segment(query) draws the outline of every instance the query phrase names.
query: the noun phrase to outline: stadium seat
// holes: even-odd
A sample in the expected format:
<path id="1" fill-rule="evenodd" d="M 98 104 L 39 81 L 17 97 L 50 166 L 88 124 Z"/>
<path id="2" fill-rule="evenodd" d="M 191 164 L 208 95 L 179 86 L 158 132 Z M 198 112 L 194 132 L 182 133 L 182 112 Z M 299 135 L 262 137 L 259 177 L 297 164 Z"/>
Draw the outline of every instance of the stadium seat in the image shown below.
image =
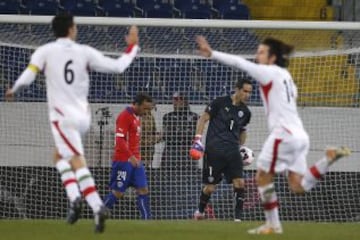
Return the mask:
<path id="1" fill-rule="evenodd" d="M 37 24 L 33 24 L 35 25 L 31 25 L 31 35 L 33 36 L 34 40 L 35 41 L 41 44 L 54 40 L 53 32 L 50 25 L 42 25 L 44 24 L 39 25 Z"/>
<path id="2" fill-rule="evenodd" d="M 135 5 L 133 1 L 131 0 L 102 0 L 99 4 L 99 5 L 102 9 L 104 11 L 104 15 L 107 16 L 127 17 L 134 17 L 135 15 Z"/>
<path id="3" fill-rule="evenodd" d="M 145 10 L 153 8 L 154 5 L 159 4 L 171 4 L 172 6 L 172 0 L 136 0 L 136 6 L 144 11 L 147 11 Z"/>
<path id="4" fill-rule="evenodd" d="M 158 1 L 148 0 L 136 0 L 136 3 L 137 7 L 141 8 L 141 9 L 149 7 L 153 5 L 155 4 L 153 3 Z"/>
<path id="5" fill-rule="evenodd" d="M 188 5 L 181 9 L 183 17 L 183 18 L 194 19 L 211 19 L 212 17 L 211 7 L 207 4 L 199 3 L 193 3 L 190 5 Z"/>
<path id="6" fill-rule="evenodd" d="M 221 49 L 225 50 L 225 48 L 223 46 L 223 41 L 221 41 L 223 38 L 223 29 L 206 29 L 209 30 L 204 33 L 204 34 L 211 45 L 214 49 Z"/>
<path id="7" fill-rule="evenodd" d="M 144 12 L 144 17 L 151 18 L 172 18 L 173 16 L 173 6 L 169 3 L 155 3 L 155 4 L 149 7 L 143 8 Z"/>
<path id="8" fill-rule="evenodd" d="M 32 15 L 56 15 L 57 11 L 58 11 L 59 5 L 57 1 L 53 0 L 27 0 L 26 3 L 26 10 Z"/>
<path id="9" fill-rule="evenodd" d="M 284 6 L 288 7 L 305 6 L 312 8 L 317 8 L 317 9 L 327 5 L 329 1 L 327 0 L 300 0 L 302 1 L 296 0 L 265 0 L 267 1 L 259 0 L 229 0 L 232 1 L 240 1 L 246 4 L 253 6 L 257 5 L 266 6 L 276 6 L 280 7 Z M 224 0 L 212 0 L 218 2 Z"/>
<path id="10" fill-rule="evenodd" d="M 303 50 L 313 50 L 315 49 L 320 50 L 333 49 L 334 47 L 341 48 L 343 47 L 343 43 L 344 39 L 340 36 L 337 31 L 331 30 L 326 31 L 310 30 L 290 30 L 272 31 L 271 33 L 260 30 L 254 30 L 259 39 L 263 39 L 270 36 L 281 40 L 285 42 L 290 43 L 296 46 L 296 51 Z"/>
<path id="11" fill-rule="evenodd" d="M 332 6 L 328 6 L 329 1 L 325 0 L 304 0 L 300 1 L 296 0 L 271 0 L 265 1 L 243 0 L 243 1 L 251 10 L 251 15 L 253 19 L 272 20 L 316 20 L 314 21 L 322 20 L 322 21 L 326 20 L 330 21 L 334 19 L 334 14 L 335 10 Z"/>
<path id="12" fill-rule="evenodd" d="M 243 4 L 230 4 L 232 5 L 223 6 L 225 7 L 221 8 L 220 13 L 221 18 L 226 19 L 241 19 L 245 20 L 250 18 L 250 15 L 249 10 L 247 6 Z"/>
<path id="13" fill-rule="evenodd" d="M 16 0 L 14 1 L 5 0 L 1 0 L 0 3 L 0 10 L 1 14 L 18 14 L 20 10 L 20 2 Z"/>
<path id="14" fill-rule="evenodd" d="M 213 0 L 213 2 L 212 7 L 218 10 L 219 11 L 220 11 L 229 6 L 230 5 L 234 5 L 245 4 L 241 1 L 243 0 Z"/>
<path id="15" fill-rule="evenodd" d="M 73 15 L 78 16 L 95 16 L 96 10 L 96 5 L 93 0 L 79 0 L 75 1 L 71 0 L 62 0 L 61 3 L 61 5 L 65 11 L 71 12 Z"/>
<path id="16" fill-rule="evenodd" d="M 201 35 L 207 36 L 207 34 L 206 34 L 204 29 L 198 28 L 184 28 L 183 31 L 183 36 L 186 40 L 193 41 L 195 40 L 196 36 Z"/>
<path id="17" fill-rule="evenodd" d="M 158 46 L 159 43 L 163 43 L 165 42 L 168 44 L 173 45 L 177 45 L 181 40 L 182 42 L 181 36 L 180 29 L 168 27 L 163 27 L 159 28 L 153 27 L 149 27 L 143 30 L 145 30 L 145 38 L 140 38 L 145 40 L 149 45 L 147 46 L 153 49 L 158 49 L 166 46 Z"/>
<path id="18" fill-rule="evenodd" d="M 125 46 L 125 44 L 124 39 L 127 33 L 127 31 L 126 27 L 122 26 L 109 26 L 107 30 L 107 35 L 108 37 L 114 45 Z"/>
<path id="19" fill-rule="evenodd" d="M 254 53 L 259 41 L 258 40 L 255 34 L 253 34 L 246 29 L 224 29 L 223 32 L 223 42 L 225 49 L 226 49 L 231 52 L 232 51 L 240 51 L 243 53 L 250 53 L 250 54 Z"/>
<path id="20" fill-rule="evenodd" d="M 174 0 L 174 7 L 180 10 L 181 10 L 187 6 L 189 6 L 194 3 L 198 3 L 200 1 L 198 0 Z"/>
<path id="21" fill-rule="evenodd" d="M 330 103 L 334 106 L 350 106 L 355 103 L 354 98 L 358 92 L 358 81 L 356 77 L 356 71 L 354 66 L 348 62 L 349 55 L 345 54 L 343 55 L 327 55 L 321 56 L 299 57 L 292 58 L 290 63 L 289 70 L 292 74 L 295 81 L 298 87 L 299 93 L 299 101 L 300 103 L 312 106 L 325 105 Z"/>

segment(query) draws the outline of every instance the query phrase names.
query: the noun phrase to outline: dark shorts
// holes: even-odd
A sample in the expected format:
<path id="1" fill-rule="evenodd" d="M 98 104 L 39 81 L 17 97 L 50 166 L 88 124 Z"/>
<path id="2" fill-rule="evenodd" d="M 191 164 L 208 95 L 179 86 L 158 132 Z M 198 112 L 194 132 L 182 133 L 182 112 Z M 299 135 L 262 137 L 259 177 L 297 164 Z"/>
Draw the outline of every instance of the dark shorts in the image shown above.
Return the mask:
<path id="1" fill-rule="evenodd" d="M 145 172 L 145 170 L 142 163 L 140 167 L 133 167 L 130 162 L 118 162 L 114 161 L 112 164 L 111 176 L 110 183 L 109 185 L 111 189 L 121 192 L 125 192 L 128 187 L 141 188 L 147 187 L 147 178 Z"/>
<path id="2" fill-rule="evenodd" d="M 229 149 L 220 150 L 214 149 L 206 149 L 204 157 L 203 178 L 203 184 L 217 184 L 221 181 L 224 176 L 228 183 L 232 183 L 232 180 L 236 178 L 243 178 L 243 166 L 242 159 L 240 153 L 239 148 L 233 148 Z"/>

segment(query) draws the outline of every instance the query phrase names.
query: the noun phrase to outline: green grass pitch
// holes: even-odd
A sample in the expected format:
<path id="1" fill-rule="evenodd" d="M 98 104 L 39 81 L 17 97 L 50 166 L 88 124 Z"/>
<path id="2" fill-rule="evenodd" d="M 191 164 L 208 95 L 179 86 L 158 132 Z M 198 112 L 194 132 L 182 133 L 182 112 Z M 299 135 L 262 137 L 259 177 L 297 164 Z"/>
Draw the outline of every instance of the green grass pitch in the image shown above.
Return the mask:
<path id="1" fill-rule="evenodd" d="M 20 240 L 24 239 L 41 240 L 80 240 L 103 239 L 110 240 L 114 239 L 119 240 L 163 240 L 209 240 L 252 239 L 277 239 L 300 240 L 360 240 L 360 223 L 335 223 L 295 222 L 283 222 L 284 234 L 280 235 L 256 236 L 247 234 L 245 230 L 257 226 L 260 222 L 244 222 L 238 223 L 227 221 L 196 221 L 192 220 L 184 221 L 135 221 L 111 220 L 107 221 L 106 231 L 102 234 L 93 234 L 93 222 L 89 220 L 81 220 L 76 224 L 71 226 L 60 220 L 0 220 L 0 239 L 9 240 Z"/>

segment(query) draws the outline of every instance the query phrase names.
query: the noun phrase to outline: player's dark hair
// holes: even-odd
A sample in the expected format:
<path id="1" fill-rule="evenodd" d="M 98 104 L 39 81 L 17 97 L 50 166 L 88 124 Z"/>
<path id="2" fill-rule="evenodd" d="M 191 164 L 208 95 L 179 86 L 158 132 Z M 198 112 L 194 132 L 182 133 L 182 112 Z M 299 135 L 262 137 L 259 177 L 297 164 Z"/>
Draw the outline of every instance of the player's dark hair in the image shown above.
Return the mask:
<path id="1" fill-rule="evenodd" d="M 144 102 L 151 102 L 152 104 L 153 100 L 152 97 L 145 93 L 138 93 L 135 97 L 133 101 L 133 104 L 137 104 L 140 105 Z"/>
<path id="2" fill-rule="evenodd" d="M 52 23 L 52 29 L 56 38 L 69 36 L 68 35 L 69 33 L 69 29 L 74 25 L 74 20 L 73 16 L 69 13 L 65 12 L 61 13 L 60 13 L 53 18 Z"/>
<path id="3" fill-rule="evenodd" d="M 276 59 L 275 64 L 279 66 L 284 68 L 288 67 L 289 63 L 289 57 L 292 52 L 293 52 L 294 48 L 294 46 L 285 43 L 280 40 L 269 37 L 265 39 L 262 43 L 263 44 L 268 46 L 269 48 L 269 56 L 274 55 L 276 56 Z"/>
<path id="4" fill-rule="evenodd" d="M 236 82 L 235 87 L 239 89 L 242 89 L 244 84 L 248 84 L 252 85 L 252 81 L 250 79 L 246 78 L 241 78 L 243 79 L 240 79 Z"/>

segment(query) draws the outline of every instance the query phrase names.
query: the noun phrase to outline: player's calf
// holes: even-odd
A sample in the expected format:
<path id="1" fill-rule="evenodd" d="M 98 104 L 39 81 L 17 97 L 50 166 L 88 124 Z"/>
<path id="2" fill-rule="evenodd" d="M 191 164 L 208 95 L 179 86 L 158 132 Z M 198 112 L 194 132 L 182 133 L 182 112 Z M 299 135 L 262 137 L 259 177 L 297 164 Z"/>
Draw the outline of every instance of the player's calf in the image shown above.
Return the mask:
<path id="1" fill-rule="evenodd" d="M 140 193 L 137 197 L 137 199 L 136 203 L 139 210 L 141 214 L 141 218 L 144 220 L 148 220 L 152 218 L 150 208 L 150 203 L 149 196 L 148 194 L 140 195 Z"/>
<path id="2" fill-rule="evenodd" d="M 317 183 L 322 177 L 322 176 L 328 172 L 330 166 L 338 160 L 343 157 L 348 156 L 351 154 L 351 150 L 347 147 L 330 147 L 325 150 L 325 156 L 314 164 L 315 165 L 311 166 L 305 174 L 301 182 L 301 184 L 304 190 L 307 191 L 311 190 Z"/>
<path id="3" fill-rule="evenodd" d="M 243 210 L 243 206 L 244 202 L 245 192 L 244 188 L 234 188 L 234 201 L 235 205 L 234 212 L 234 221 L 239 222 L 241 222 L 242 214 Z"/>
<path id="4" fill-rule="evenodd" d="M 74 202 L 77 198 L 81 198 L 80 190 L 79 189 L 76 178 L 75 174 L 72 170 L 71 166 L 67 161 L 62 159 L 63 160 L 58 160 L 56 163 L 56 169 L 57 169 L 59 173 L 67 195 L 70 202 Z"/>

